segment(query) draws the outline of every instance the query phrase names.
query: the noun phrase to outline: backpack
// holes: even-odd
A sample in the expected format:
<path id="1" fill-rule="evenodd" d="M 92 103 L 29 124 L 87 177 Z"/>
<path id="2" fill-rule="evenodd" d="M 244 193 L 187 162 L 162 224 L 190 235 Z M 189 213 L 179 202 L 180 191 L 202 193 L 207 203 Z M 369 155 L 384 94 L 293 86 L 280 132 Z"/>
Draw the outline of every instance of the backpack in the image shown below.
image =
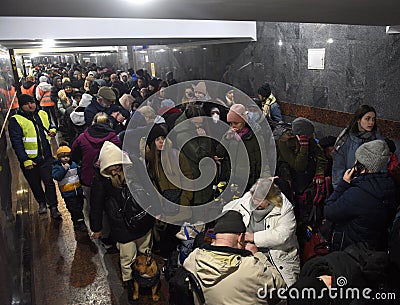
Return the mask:
<path id="1" fill-rule="evenodd" d="M 205 300 L 204 295 L 202 291 L 201 286 L 197 278 L 190 272 L 181 266 L 176 271 L 175 275 L 170 279 L 169 284 L 169 295 L 170 293 L 169 304 L 172 305 L 194 305 L 194 301 L 193 292 L 195 292 L 201 304 L 205 304 Z"/>
<path id="2" fill-rule="evenodd" d="M 286 131 L 291 130 L 291 124 L 289 123 L 279 122 L 281 123 L 277 123 L 273 129 L 273 130 L 272 134 L 275 141 L 275 142 L 279 140 L 280 138 Z"/>
<path id="3" fill-rule="evenodd" d="M 324 183 L 320 184 L 316 184 L 315 182 L 311 182 L 305 190 L 301 194 L 296 196 L 296 205 L 295 210 L 296 214 L 296 218 L 298 222 L 312 225 L 314 227 L 319 227 L 323 219 L 323 211 L 326 199 L 328 198 L 332 192 L 331 177 L 325 177 Z"/>

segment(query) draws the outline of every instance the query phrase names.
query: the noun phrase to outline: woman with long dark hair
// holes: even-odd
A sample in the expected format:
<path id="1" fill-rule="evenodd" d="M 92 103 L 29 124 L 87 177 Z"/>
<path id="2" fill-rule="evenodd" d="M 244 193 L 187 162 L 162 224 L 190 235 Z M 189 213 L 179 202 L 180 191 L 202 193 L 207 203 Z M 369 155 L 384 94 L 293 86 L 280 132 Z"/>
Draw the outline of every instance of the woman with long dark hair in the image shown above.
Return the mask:
<path id="1" fill-rule="evenodd" d="M 346 128 L 341 132 L 336 141 L 333 159 L 332 180 L 334 188 L 335 188 L 341 180 L 345 171 L 353 166 L 355 162 L 355 152 L 359 146 L 360 146 L 364 143 L 377 139 L 383 139 L 377 129 L 376 116 L 376 111 L 372 106 L 366 105 L 361 105 L 357 110 Z"/>
<path id="2" fill-rule="evenodd" d="M 166 130 L 158 124 L 155 124 L 147 138 L 146 154 L 146 165 L 148 173 L 159 193 L 161 194 L 167 190 L 179 190 L 179 185 L 174 184 L 175 179 L 179 179 L 181 171 L 184 176 L 189 179 L 192 179 L 193 175 L 187 159 L 183 153 L 179 153 L 176 149 L 172 148 L 172 142 L 166 138 L 167 134 Z M 186 190 L 182 190 L 180 194 L 179 204 L 185 206 L 190 206 L 190 203 L 193 197 L 193 192 Z M 183 220 L 191 217 L 191 215 L 185 214 L 185 211 L 181 211 L 176 215 L 174 217 L 170 216 L 169 221 Z"/>

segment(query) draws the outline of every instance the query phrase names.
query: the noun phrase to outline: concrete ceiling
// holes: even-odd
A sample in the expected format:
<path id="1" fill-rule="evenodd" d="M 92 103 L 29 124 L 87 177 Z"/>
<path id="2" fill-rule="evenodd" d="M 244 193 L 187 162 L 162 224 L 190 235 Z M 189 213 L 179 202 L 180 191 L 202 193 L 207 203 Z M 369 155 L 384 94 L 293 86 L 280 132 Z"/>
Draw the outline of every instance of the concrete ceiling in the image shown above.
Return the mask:
<path id="1" fill-rule="evenodd" d="M 50 16 L 81 17 L 146 18 L 187 19 L 241 20 L 251 21 L 296 22 L 376 25 L 399 25 L 400 1 L 392 0 L 67 0 L 63 1 L 45 0 L 30 1 L 24 0 L 1 0 L 0 5 L 0 16 Z M 140 5 L 136 2 L 144 2 Z"/>
<path id="2" fill-rule="evenodd" d="M 48 17 L 81 17 L 132 18 L 169 19 L 229 20 L 285 22 L 329 23 L 340 24 L 376 25 L 382 26 L 395 25 L 400 24 L 400 1 L 392 0 L 249 0 L 67 0 L 63 1 L 45 0 L 28 1 L 24 0 L 0 0 L 0 16 L 25 16 Z M 82 45 L 98 45 L 104 42 L 86 40 Z M 12 42 L 0 41 L 1 44 L 7 47 L 13 47 Z M 28 48 L 31 42 L 19 41 L 19 47 L 26 43 Z M 104 27 L 113 27 L 113 22 L 104 23 Z M 114 27 L 115 37 L 118 37 L 118 27 Z M 102 28 L 97 28 L 92 31 L 101 32 Z M 8 28 L 1 27 L 0 34 Z M 142 30 L 139 28 L 133 28 L 132 32 Z M 71 41 L 71 45 L 76 45 L 77 41 Z M 47 32 L 44 27 L 43 33 Z M 37 34 L 40 39 L 41 33 Z M 154 44 L 159 43 L 154 40 Z"/>

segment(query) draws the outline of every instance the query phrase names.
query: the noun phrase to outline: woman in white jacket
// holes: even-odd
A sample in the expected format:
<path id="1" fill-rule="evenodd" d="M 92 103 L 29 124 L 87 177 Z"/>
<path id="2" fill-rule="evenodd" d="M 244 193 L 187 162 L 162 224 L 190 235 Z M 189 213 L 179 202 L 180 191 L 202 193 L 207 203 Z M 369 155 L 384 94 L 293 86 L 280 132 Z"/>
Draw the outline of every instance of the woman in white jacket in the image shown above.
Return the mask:
<path id="1" fill-rule="evenodd" d="M 288 287 L 294 284 L 298 277 L 300 272 L 299 248 L 296 233 L 296 222 L 292 204 L 289 201 L 281 192 L 277 186 L 268 179 L 259 179 L 252 187 L 249 192 L 245 193 L 242 198 L 237 199 L 229 203 L 224 207 L 224 211 L 231 210 L 239 211 L 243 215 L 243 220 L 247 228 L 246 237 L 246 242 L 254 243 L 262 253 L 264 253 L 281 274 Z"/>

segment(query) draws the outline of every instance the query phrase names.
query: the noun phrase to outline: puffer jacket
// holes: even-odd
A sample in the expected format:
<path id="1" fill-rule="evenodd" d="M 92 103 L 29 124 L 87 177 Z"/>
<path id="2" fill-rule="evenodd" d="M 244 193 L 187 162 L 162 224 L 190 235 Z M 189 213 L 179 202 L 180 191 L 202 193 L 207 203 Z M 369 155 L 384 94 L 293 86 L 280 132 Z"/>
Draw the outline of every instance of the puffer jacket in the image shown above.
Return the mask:
<path id="1" fill-rule="evenodd" d="M 83 190 L 81 186 L 79 177 L 80 173 L 80 168 L 75 162 L 71 162 L 70 168 L 66 170 L 58 159 L 54 159 L 52 173 L 53 179 L 59 181 L 59 186 L 60 192 L 63 198 L 67 198 L 72 197 L 83 195 Z"/>
<path id="2" fill-rule="evenodd" d="M 52 86 L 48 83 L 46 82 L 43 82 L 39 83 L 36 89 L 36 99 L 40 102 L 43 96 L 44 95 L 41 95 L 40 91 L 41 89 L 44 93 L 49 92 L 49 96 L 51 94 L 51 90 Z"/>
<path id="3" fill-rule="evenodd" d="M 267 248 L 269 257 L 271 261 L 280 273 L 288 286 L 294 284 L 300 273 L 299 247 L 296 235 L 296 221 L 292 205 L 286 197 L 282 194 L 283 201 L 282 208 L 274 207 L 264 220 L 264 226 L 265 230 L 254 233 L 254 242 L 257 247 Z M 251 211 L 251 195 L 248 191 L 243 197 L 232 201 L 224 207 L 224 211 L 231 210 L 235 210 L 241 213 L 243 217 L 243 221 L 247 227 L 250 223 Z"/>
<path id="4" fill-rule="evenodd" d="M 346 137 L 345 141 L 340 147 L 336 148 L 335 152 L 333 155 L 332 180 L 333 187 L 336 188 L 342 179 L 345 171 L 353 167 L 355 163 L 355 152 L 363 143 L 368 142 L 363 139 L 358 137 L 353 133 L 349 132 Z M 375 136 L 370 138 L 370 140 L 380 139 L 383 140 L 383 138 L 379 132 L 375 132 Z M 341 133 L 338 137 L 339 140 L 344 135 L 346 129 L 341 132 Z"/>
<path id="5" fill-rule="evenodd" d="M 342 180 L 327 201 L 324 210 L 326 219 L 335 223 L 334 233 L 332 241 L 333 245 L 333 250 L 341 250 L 350 245 L 360 242 L 365 242 L 374 249 L 380 251 L 386 251 L 388 247 L 388 228 L 393 222 L 396 206 L 396 190 L 394 182 L 391 178 L 388 173 L 365 173 L 353 179 L 348 183 Z"/>
<path id="6" fill-rule="evenodd" d="M 105 124 L 96 124 L 89 127 L 81 134 L 78 137 L 73 143 L 71 149 L 71 157 L 73 161 L 77 162 L 82 161 L 81 166 L 81 180 L 82 184 L 86 186 L 90 186 L 92 181 L 93 175 L 93 165 L 97 155 L 98 155 L 105 141 L 109 141 L 121 147 L 121 143 L 118 138 L 117 134 L 113 131 L 111 127 Z"/>
<path id="7" fill-rule="evenodd" d="M 195 275 L 199 281 L 205 298 L 206 304 L 214 305 L 251 304 L 271 304 L 267 298 L 262 298 L 265 288 L 268 292 L 274 289 L 285 288 L 285 284 L 277 270 L 269 263 L 267 259 L 262 253 L 258 252 L 253 255 L 249 251 L 227 247 L 218 246 L 204 245 L 203 248 L 198 248 L 193 251 L 184 262 L 184 268 Z M 199 304 L 197 298 L 194 304 Z M 261 297 L 258 297 L 258 292 Z"/>

